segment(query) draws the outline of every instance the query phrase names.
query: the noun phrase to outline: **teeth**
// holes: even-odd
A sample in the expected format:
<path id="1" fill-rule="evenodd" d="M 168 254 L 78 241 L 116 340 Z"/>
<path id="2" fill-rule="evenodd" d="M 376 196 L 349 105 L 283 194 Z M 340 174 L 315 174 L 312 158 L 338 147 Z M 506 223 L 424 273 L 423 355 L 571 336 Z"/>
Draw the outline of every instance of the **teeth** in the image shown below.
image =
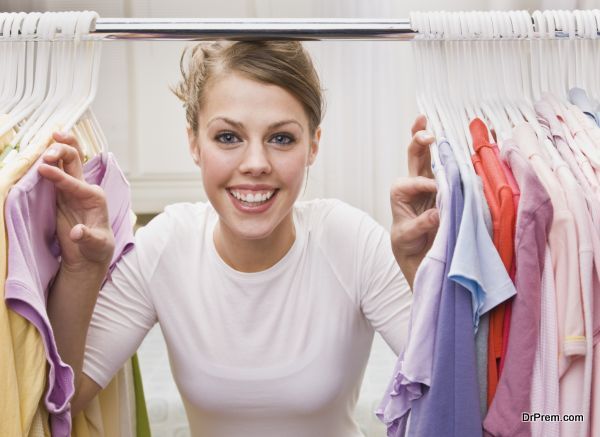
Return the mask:
<path id="1" fill-rule="evenodd" d="M 236 191 L 231 190 L 232 195 L 237 199 L 250 203 L 254 203 L 263 202 L 271 198 L 275 191 L 270 191 L 265 193 L 247 194 L 240 193 Z"/>

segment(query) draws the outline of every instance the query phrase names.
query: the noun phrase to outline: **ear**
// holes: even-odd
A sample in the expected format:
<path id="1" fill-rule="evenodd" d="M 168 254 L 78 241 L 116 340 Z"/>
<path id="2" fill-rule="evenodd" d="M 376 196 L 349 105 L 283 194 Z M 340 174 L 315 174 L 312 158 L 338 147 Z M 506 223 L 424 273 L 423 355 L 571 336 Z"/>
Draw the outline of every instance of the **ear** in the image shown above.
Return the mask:
<path id="1" fill-rule="evenodd" d="M 197 136 L 189 126 L 187 129 L 188 141 L 189 150 L 192 157 L 197 166 L 201 168 L 201 160 L 200 149 L 198 143 Z"/>
<path id="2" fill-rule="evenodd" d="M 311 142 L 309 151 L 308 162 L 308 166 L 312 165 L 316 159 L 319 149 L 319 144 L 321 136 L 321 127 L 318 127 L 315 132 L 315 135 Z"/>

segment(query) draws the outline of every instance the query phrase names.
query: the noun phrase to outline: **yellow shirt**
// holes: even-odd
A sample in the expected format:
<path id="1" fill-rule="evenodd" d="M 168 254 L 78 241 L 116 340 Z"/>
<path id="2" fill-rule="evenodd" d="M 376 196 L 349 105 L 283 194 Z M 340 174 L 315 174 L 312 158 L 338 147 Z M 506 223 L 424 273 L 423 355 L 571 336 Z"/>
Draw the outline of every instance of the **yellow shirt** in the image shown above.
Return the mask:
<path id="1" fill-rule="evenodd" d="M 4 253 L 4 258 L 0 265 L 0 288 L 2 295 L 0 302 L 0 370 L 0 386 L 4 388 L 0 393 L 0 436 L 50 437 L 48 422 L 48 413 L 45 408 L 43 397 L 46 385 L 47 365 L 43 341 L 36 327 L 27 320 L 6 307 L 4 299 L 4 286 L 7 274 L 7 246 L 4 213 L 0 219 L 0 253 Z M 118 372 L 108 386 L 96 396 L 85 410 L 73 419 L 72 437 L 110 437 L 114 436 L 131 437 L 135 436 L 135 415 L 132 409 L 133 387 L 130 361 L 126 366 Z M 0 201 L 3 206 L 10 189 L 31 167 L 51 142 L 49 136 L 45 142 L 29 147 L 0 170 Z M 12 131 L 0 138 L 0 150 L 11 140 L 6 136 L 15 133 Z"/>
<path id="2" fill-rule="evenodd" d="M 0 302 L 0 360 L 0 427 L 0 436 L 22 436 L 39 435 L 39 430 L 47 429 L 47 424 L 41 423 L 45 414 L 37 411 L 46 385 L 46 359 L 43 341 L 36 327 L 27 320 L 7 308 L 4 299 L 4 288 L 7 272 L 7 246 L 4 213 L 0 219 L 0 254 L 4 254 L 0 267 L 0 288 L 2 295 Z M 45 142 L 33 144 L 0 170 L 0 201 L 3 206 L 10 189 L 27 171 L 38 158 L 50 142 L 50 135 Z"/>

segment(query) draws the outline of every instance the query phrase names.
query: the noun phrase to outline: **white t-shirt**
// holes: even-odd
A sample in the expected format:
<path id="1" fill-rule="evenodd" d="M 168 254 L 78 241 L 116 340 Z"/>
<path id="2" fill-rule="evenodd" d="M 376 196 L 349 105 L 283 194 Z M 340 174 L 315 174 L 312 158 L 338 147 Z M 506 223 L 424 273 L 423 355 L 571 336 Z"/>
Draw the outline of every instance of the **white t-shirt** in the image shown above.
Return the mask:
<path id="1" fill-rule="evenodd" d="M 381 334 L 397 355 L 404 349 L 410 314 L 411 292 L 393 256 L 388 233 L 365 213 L 338 200 L 316 200 L 296 203 L 293 216 L 297 237 L 288 253 L 271 268 L 254 274 L 235 271 L 221 259 L 214 246 L 213 231 L 219 216 L 209 203 L 174 204 L 137 232 L 135 247 L 120 260 L 99 296 L 88 333 L 83 371 L 103 388 L 138 347 L 155 322 L 159 322 L 165 338 L 175 381 L 182 396 L 193 435 L 205 437 L 256 437 L 275 436 L 298 437 L 352 437 L 361 435 L 353 414 L 375 329 Z"/>

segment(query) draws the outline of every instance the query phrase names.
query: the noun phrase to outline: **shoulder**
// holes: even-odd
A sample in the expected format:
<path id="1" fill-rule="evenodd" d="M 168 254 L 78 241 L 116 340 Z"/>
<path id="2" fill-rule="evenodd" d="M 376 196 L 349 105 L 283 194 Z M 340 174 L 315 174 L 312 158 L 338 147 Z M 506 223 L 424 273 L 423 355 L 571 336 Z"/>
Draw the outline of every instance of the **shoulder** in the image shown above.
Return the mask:
<path id="1" fill-rule="evenodd" d="M 167 206 L 164 211 L 156 216 L 147 224 L 138 230 L 135 235 L 135 246 L 139 253 L 144 253 L 155 261 L 166 251 L 182 249 L 181 245 L 188 242 L 193 244 L 204 235 L 202 231 L 210 216 L 214 211 L 209 203 L 178 203 Z"/>
<path id="2" fill-rule="evenodd" d="M 298 220 L 312 233 L 319 234 L 335 234 L 346 233 L 352 230 L 357 231 L 364 223 L 373 224 L 377 224 L 367 213 L 349 204 L 338 199 L 316 199 L 314 200 L 297 202 L 295 208 Z M 345 234 L 347 239 L 349 234 Z"/>
<path id="3" fill-rule="evenodd" d="M 203 202 L 193 203 L 183 202 L 166 206 L 163 212 L 154 217 L 151 221 L 138 232 L 146 233 L 166 232 L 170 234 L 175 233 L 187 232 L 192 227 L 196 227 L 204 222 L 213 211 L 212 208 L 208 202 Z"/>
<path id="4" fill-rule="evenodd" d="M 319 247 L 321 252 L 334 263 L 347 262 L 351 260 L 356 263 L 368 253 L 373 245 L 383 240 L 389 239 L 387 231 L 367 213 L 338 199 L 318 199 L 305 202 L 299 202 L 296 208 L 298 220 L 309 236 L 309 244 Z"/>

